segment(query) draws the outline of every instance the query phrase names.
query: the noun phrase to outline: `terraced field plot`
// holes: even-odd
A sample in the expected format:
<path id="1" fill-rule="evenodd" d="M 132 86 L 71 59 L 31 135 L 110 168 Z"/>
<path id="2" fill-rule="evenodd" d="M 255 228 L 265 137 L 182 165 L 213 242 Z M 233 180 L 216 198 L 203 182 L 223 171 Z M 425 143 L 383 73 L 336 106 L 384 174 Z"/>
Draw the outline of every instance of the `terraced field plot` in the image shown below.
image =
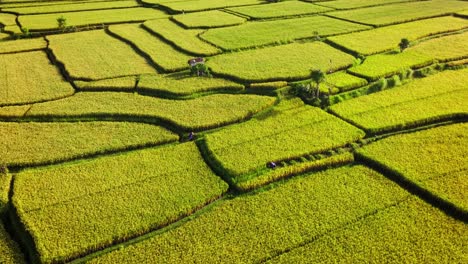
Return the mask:
<path id="1" fill-rule="evenodd" d="M 312 38 L 319 35 L 323 36 L 347 33 L 348 32 L 370 29 L 369 27 L 321 16 L 308 17 L 268 21 L 262 22 L 251 22 L 238 26 L 223 28 L 211 29 L 201 34 L 201 38 L 209 42 L 226 50 L 233 50 L 243 48 L 253 47 L 277 43 L 284 43 L 291 42 L 296 39 Z"/>
<path id="2" fill-rule="evenodd" d="M 266 0 L 59 0 L 0 0 L 0 263 L 293 263 L 338 262 L 467 263 L 468 234 L 467 169 L 468 54 L 466 1 L 452 0 L 291 0 L 278 2 Z M 400 51 L 402 39 L 409 39 L 409 46 Z"/>

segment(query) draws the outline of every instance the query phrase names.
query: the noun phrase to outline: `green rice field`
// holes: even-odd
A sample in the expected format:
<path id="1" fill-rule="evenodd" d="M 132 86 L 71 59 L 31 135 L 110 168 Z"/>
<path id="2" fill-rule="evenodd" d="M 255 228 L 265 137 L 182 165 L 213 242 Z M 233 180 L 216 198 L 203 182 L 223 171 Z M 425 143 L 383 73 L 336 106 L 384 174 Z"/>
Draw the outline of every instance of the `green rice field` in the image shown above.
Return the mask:
<path id="1" fill-rule="evenodd" d="M 462 0 L 91 0 L 0 0 L 0 264 L 159 263 L 163 264 L 200 263 L 468 263 L 468 1 Z"/>

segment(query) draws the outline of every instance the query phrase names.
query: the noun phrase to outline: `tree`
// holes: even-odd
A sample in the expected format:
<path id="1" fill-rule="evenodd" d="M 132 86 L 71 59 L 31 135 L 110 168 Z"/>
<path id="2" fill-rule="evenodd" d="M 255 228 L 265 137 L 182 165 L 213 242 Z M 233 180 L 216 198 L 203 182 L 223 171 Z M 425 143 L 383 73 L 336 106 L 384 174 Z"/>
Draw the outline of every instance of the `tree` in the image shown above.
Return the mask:
<path id="1" fill-rule="evenodd" d="M 399 44 L 400 51 L 403 52 L 405 49 L 409 47 L 410 43 L 408 39 L 406 38 L 402 38 Z"/>
<path id="2" fill-rule="evenodd" d="M 57 24 L 59 29 L 64 30 L 68 27 L 67 26 L 66 18 L 62 16 L 59 17 L 55 20 L 57 20 Z"/>
<path id="3" fill-rule="evenodd" d="M 321 82 L 325 81 L 326 75 L 323 71 L 319 70 L 312 70 L 311 74 L 311 78 L 312 80 L 315 84 L 315 90 L 316 92 L 315 97 L 319 98 L 319 87 Z"/>
<path id="4" fill-rule="evenodd" d="M 201 76 L 212 77 L 212 76 L 209 69 L 205 64 L 201 63 L 197 64 L 194 64 L 196 65 L 190 67 L 191 73 L 193 75 L 195 75 L 201 77 Z"/>

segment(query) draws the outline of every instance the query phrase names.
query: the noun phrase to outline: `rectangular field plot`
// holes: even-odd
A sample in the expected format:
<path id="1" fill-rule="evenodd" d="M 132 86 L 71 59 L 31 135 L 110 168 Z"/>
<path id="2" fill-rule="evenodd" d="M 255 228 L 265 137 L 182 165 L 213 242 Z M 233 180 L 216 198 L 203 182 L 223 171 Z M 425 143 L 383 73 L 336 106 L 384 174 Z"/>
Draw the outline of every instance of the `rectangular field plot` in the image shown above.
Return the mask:
<path id="1" fill-rule="evenodd" d="M 333 1 L 324 1 L 319 3 L 320 5 L 337 9 L 351 9 L 372 6 L 376 6 L 389 4 L 406 2 L 421 1 L 419 0 L 371 0 L 373 1 L 365 0 L 335 0 Z M 307 1 L 314 2 L 314 0 L 305 0 Z"/>
<path id="2" fill-rule="evenodd" d="M 207 56 L 217 54 L 222 52 L 215 47 L 199 39 L 197 35 L 202 34 L 203 30 L 190 29 L 186 30 L 179 26 L 175 23 L 166 19 L 161 20 L 151 20 L 144 23 L 143 25 L 147 30 L 160 36 L 173 45 L 191 54 L 198 55 Z"/>
<path id="3" fill-rule="evenodd" d="M 173 11 L 183 12 L 188 11 L 197 11 L 217 9 L 235 6 L 252 5 L 265 3 L 260 0 L 238 0 L 234 1 L 230 0 L 204 0 L 188 1 L 190 0 L 182 1 L 170 1 L 150 0 L 143 0 L 144 3 L 154 4 L 158 4 L 162 6 L 170 9 Z"/>
<path id="4" fill-rule="evenodd" d="M 26 123 L 0 122 L 0 131 L 4 140 L 0 141 L 0 164 L 4 163 L 10 166 L 25 166 L 54 163 L 61 161 L 79 158 L 97 154 L 124 150 L 138 147 L 151 146 L 177 141 L 179 136 L 159 127 L 147 124 L 116 122 L 102 122 L 46 123 Z"/>
<path id="5" fill-rule="evenodd" d="M 64 64 L 66 69 L 72 78 L 91 80 L 95 80 L 116 77 L 146 73 L 154 73 L 157 71 L 147 63 L 144 58 L 139 55 L 128 45 L 112 37 L 101 30 L 97 31 L 91 31 L 68 34 L 46 36 L 50 43 L 49 47 L 60 62 Z"/>
<path id="6" fill-rule="evenodd" d="M 122 8 L 137 7 L 138 5 L 136 1 L 131 0 L 121 1 L 97 2 L 87 2 L 83 3 L 78 1 L 72 4 L 62 4 L 52 5 L 47 5 L 27 7 L 15 7 L 3 8 L 2 11 L 17 13 L 21 15 L 30 14 L 53 13 L 58 13 L 63 12 L 93 10 L 107 9 Z"/>
<path id="7" fill-rule="evenodd" d="M 101 256 L 91 261 L 91 263 L 113 263 L 117 262 L 136 263 L 147 260 L 150 255 L 153 262 L 186 263 L 198 260 L 208 263 L 258 263 L 280 252 L 287 251 L 346 224 L 351 223 L 364 216 L 396 204 L 408 198 L 408 193 L 383 176 L 361 165 L 330 170 L 293 179 L 266 191 L 242 196 L 225 201 L 204 214 L 176 228 Z"/>
<path id="8" fill-rule="evenodd" d="M 15 26 L 16 24 L 16 18 L 17 16 L 13 14 L 7 13 L 0 13 L 0 24 L 4 26 Z"/>
<path id="9" fill-rule="evenodd" d="M 332 87 L 332 93 L 343 92 L 347 91 L 364 86 L 368 83 L 365 79 L 354 76 L 345 72 L 336 72 L 338 73 L 333 73 L 326 76 L 325 84 L 321 85 L 320 87 L 323 93 L 324 92 L 330 95 L 328 87 L 330 84 Z"/>
<path id="10" fill-rule="evenodd" d="M 330 115 L 319 109 L 307 106 L 303 106 L 284 111 L 277 111 L 273 117 L 252 120 L 248 122 L 230 127 L 214 133 L 206 135 L 205 140 L 206 147 L 213 160 L 221 166 L 224 173 L 231 177 L 233 183 L 238 184 L 244 181 L 256 181 L 250 177 L 245 177 L 246 174 L 258 175 L 265 172 L 267 162 L 277 162 L 299 157 L 309 154 L 319 153 L 351 143 L 365 136 L 362 131 Z"/>
<path id="11" fill-rule="evenodd" d="M 353 56 L 333 48 L 321 42 L 310 42 L 308 43 L 294 43 L 285 45 L 225 54 L 210 58 L 207 63 L 214 73 L 229 76 L 233 78 L 245 81 L 258 82 L 263 82 L 279 80 L 292 80 L 305 79 L 309 78 L 311 69 L 320 69 L 324 71 L 343 69 L 351 65 L 355 59 Z"/>
<path id="12" fill-rule="evenodd" d="M 121 38 L 130 43 L 149 57 L 157 65 L 165 71 L 175 71 L 189 68 L 187 62 L 192 56 L 182 53 L 144 29 L 139 25 L 131 25 L 122 25 L 112 26 L 108 28 L 109 32 L 116 35 Z"/>
<path id="13" fill-rule="evenodd" d="M 217 10 L 211 10 L 213 11 L 208 11 L 191 13 L 178 15 L 173 16 L 173 19 L 186 27 L 191 28 L 209 28 L 216 27 L 231 26 L 240 24 L 245 23 L 246 19 L 242 17 L 230 14 L 229 13 Z"/>
<path id="14" fill-rule="evenodd" d="M 159 10 L 148 8 L 139 8 L 125 8 L 121 9 L 99 10 L 92 11 L 70 12 L 49 14 L 29 15 L 19 16 L 19 22 L 30 30 L 52 30 L 58 28 L 57 19 L 58 17 L 63 16 L 66 20 L 68 26 L 81 26 L 94 25 L 109 24 L 121 22 L 142 22 L 149 19 L 166 18 L 168 15 Z"/>
<path id="15" fill-rule="evenodd" d="M 56 99 L 72 95 L 75 91 L 70 84 L 63 79 L 57 67 L 51 64 L 47 57 L 46 53 L 41 51 L 35 51 L 26 53 L 6 54 L 0 55 L 0 76 L 5 76 L 0 79 L 0 106 L 5 105 L 30 103 Z"/>
<path id="16" fill-rule="evenodd" d="M 20 250 L 19 246 L 11 239 L 9 235 L 6 231 L 4 227 L 2 222 L 0 220 L 0 263 L 9 264 L 23 264 L 27 263 L 23 255 Z"/>
<path id="17" fill-rule="evenodd" d="M 172 96 L 189 96 L 196 93 L 211 92 L 215 92 L 232 91 L 230 92 L 240 91 L 244 89 L 243 85 L 223 79 L 217 78 L 213 78 L 195 77 L 190 75 L 189 72 L 180 72 L 182 73 L 177 73 L 165 75 L 142 75 L 139 80 L 137 89 L 158 94 Z"/>
<path id="18" fill-rule="evenodd" d="M 0 54 L 9 53 L 13 53 L 29 51 L 37 50 L 41 49 L 45 49 L 47 45 L 46 41 L 42 38 L 36 38 L 32 39 L 28 39 L 11 41 L 0 42 Z"/>
<path id="19" fill-rule="evenodd" d="M 200 37 L 209 42 L 226 50 L 232 50 L 251 47 L 260 46 L 268 44 L 290 42 L 296 39 L 312 38 L 317 35 L 324 36 L 339 34 L 367 29 L 369 29 L 369 27 L 327 17 L 317 16 L 309 17 L 277 20 L 260 22 L 249 22 L 238 26 L 223 28 L 211 29 L 201 34 Z"/>
<path id="20" fill-rule="evenodd" d="M 468 228 L 463 222 L 455 220 L 433 207 L 416 198 L 412 198 L 398 205 L 379 212 L 339 230 L 335 230 L 324 236 L 312 241 L 304 246 L 297 248 L 270 260 L 267 264 L 288 263 L 320 263 L 325 259 L 332 263 L 346 263 L 365 262 L 371 259 L 376 263 L 384 263 L 390 261 L 397 263 L 423 263 L 430 262 L 439 263 L 448 262 L 463 263 L 467 261 L 466 251 L 467 241 L 463 237 L 468 237 Z"/>
<path id="21" fill-rule="evenodd" d="M 394 24 L 412 21 L 427 18 L 451 14 L 468 8 L 468 3 L 463 1 L 443 1 L 437 0 L 435 1 L 420 1 L 388 5 L 366 8 L 343 11 L 340 11 L 328 13 L 328 15 L 339 18 L 377 26 L 381 26 Z"/>
<path id="22" fill-rule="evenodd" d="M 468 32 L 463 32 L 465 33 L 455 34 L 443 37 L 432 39 L 419 43 L 413 47 L 412 47 L 407 51 L 416 52 L 427 56 L 431 56 L 439 61 L 443 62 L 456 60 L 460 60 L 468 58 Z"/>
<path id="23" fill-rule="evenodd" d="M 251 6 L 231 8 L 227 9 L 253 18 L 259 19 L 266 18 L 283 17 L 287 16 L 300 15 L 320 13 L 332 10 L 334 9 L 298 1 L 286 1 L 277 3 Z"/>
<path id="24" fill-rule="evenodd" d="M 17 175 L 12 201 L 18 212 L 18 217 L 26 226 L 26 231 L 32 235 L 40 260 L 45 263 L 63 261 L 101 249 L 118 241 L 123 241 L 159 228 L 187 215 L 220 196 L 228 189 L 227 184 L 214 174 L 204 162 L 194 143 L 188 143 L 175 146 L 131 152 L 121 155 L 102 158 L 76 164 L 53 167 L 47 169 L 25 171 Z"/>
<path id="25" fill-rule="evenodd" d="M 127 76 L 125 77 L 115 78 L 89 82 L 83 81 L 74 81 L 74 83 L 79 90 L 84 91 L 134 91 L 136 87 L 137 76 Z"/>
<path id="26" fill-rule="evenodd" d="M 417 79 L 405 85 L 392 89 L 350 100 L 331 106 L 332 111 L 342 117 L 364 128 L 369 132 L 374 133 L 382 133 L 388 131 L 420 125 L 426 124 L 437 121 L 454 118 L 460 115 L 465 115 L 468 111 L 468 106 L 466 102 L 468 99 L 468 84 L 465 82 L 468 77 L 468 69 L 455 71 L 447 71 L 421 79 Z"/>
<path id="27" fill-rule="evenodd" d="M 417 52 L 405 51 L 401 53 L 379 54 L 370 56 L 366 58 L 363 64 L 352 67 L 347 71 L 349 72 L 367 79 L 373 81 L 386 77 L 389 77 L 409 69 L 415 69 L 430 65 L 434 62 L 433 58 L 427 55 L 421 54 Z"/>
<path id="28" fill-rule="evenodd" d="M 402 38 L 406 38 L 411 41 L 436 34 L 460 30 L 468 27 L 468 21 L 458 18 L 449 16 L 423 20 L 385 27 L 343 35 L 330 37 L 327 39 L 352 51 L 365 55 L 369 55 L 398 48 L 398 44 Z"/>
<path id="29" fill-rule="evenodd" d="M 233 95 L 225 94 L 205 96 L 191 100 L 173 100 L 156 98 L 127 93 L 120 93 L 104 92 L 102 93 L 79 93 L 72 97 L 62 100 L 34 105 L 28 113 L 27 117 L 55 118 L 85 118 L 108 117 L 125 119 L 132 118 L 139 118 L 158 123 L 162 122 L 189 131 L 213 128 L 243 120 L 264 109 L 273 105 L 277 99 L 272 97 L 253 95 Z"/>
<path id="30" fill-rule="evenodd" d="M 468 198 L 466 194 L 468 190 L 468 157 L 465 152 L 468 148 L 468 123 L 462 123 L 434 128 L 409 134 L 402 134 L 386 138 L 366 146 L 359 150 L 359 154 L 363 156 L 365 160 L 370 160 L 385 168 L 393 171 L 403 179 L 428 191 L 439 198 L 453 204 L 458 208 L 468 214 Z M 437 155 L 433 152 L 437 149 Z"/>

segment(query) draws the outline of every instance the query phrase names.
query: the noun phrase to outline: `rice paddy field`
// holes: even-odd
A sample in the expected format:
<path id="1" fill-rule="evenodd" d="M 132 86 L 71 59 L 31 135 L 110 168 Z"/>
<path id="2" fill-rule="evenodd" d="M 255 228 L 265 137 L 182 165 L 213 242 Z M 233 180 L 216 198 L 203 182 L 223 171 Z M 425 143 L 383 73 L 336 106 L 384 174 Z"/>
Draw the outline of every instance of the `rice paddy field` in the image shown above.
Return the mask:
<path id="1" fill-rule="evenodd" d="M 119 0 L 0 0 L 0 263 L 74 263 L 468 263 L 468 2 L 463 0 Z"/>

